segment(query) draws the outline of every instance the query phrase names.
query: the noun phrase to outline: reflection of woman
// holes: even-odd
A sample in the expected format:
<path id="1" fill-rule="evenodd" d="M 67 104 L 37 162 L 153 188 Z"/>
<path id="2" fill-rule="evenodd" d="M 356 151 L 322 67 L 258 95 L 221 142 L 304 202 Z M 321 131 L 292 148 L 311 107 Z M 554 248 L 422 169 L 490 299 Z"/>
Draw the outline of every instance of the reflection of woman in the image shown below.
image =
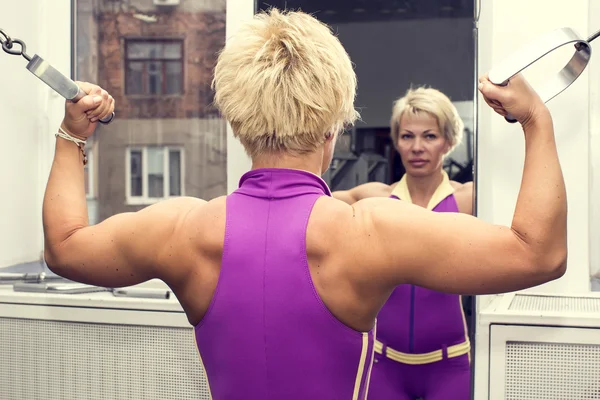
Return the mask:
<path id="1" fill-rule="evenodd" d="M 379 314 L 377 321 L 376 357 L 371 379 L 369 399 L 414 399 L 422 397 L 426 400 L 451 399 L 470 399 L 470 348 L 460 296 L 442 293 L 411 285 L 401 285 L 395 289 Z M 453 212 L 472 213 L 472 183 L 462 184 L 450 181 L 442 166 L 444 157 L 455 148 L 462 138 L 463 123 L 451 101 L 442 93 L 430 87 L 411 90 L 394 104 L 391 122 L 391 136 L 400 155 L 406 172 L 400 181 L 390 186 L 375 182 L 362 185 L 351 190 L 334 192 L 334 196 L 349 203 L 368 197 L 388 196 L 410 202 L 437 212 Z M 401 237 L 391 239 L 402 241 Z"/>

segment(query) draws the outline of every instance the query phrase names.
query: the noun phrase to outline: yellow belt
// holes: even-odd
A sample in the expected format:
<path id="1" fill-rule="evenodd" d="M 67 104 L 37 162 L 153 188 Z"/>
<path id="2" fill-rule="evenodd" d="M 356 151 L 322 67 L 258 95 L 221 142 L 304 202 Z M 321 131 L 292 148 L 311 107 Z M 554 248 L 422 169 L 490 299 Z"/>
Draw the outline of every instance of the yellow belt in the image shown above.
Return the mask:
<path id="1" fill-rule="evenodd" d="M 443 360 L 443 350 L 441 349 L 427 353 L 414 354 L 404 353 L 400 352 L 389 347 L 386 347 L 384 355 L 388 358 L 397 362 L 412 365 L 427 364 Z M 446 349 L 448 358 L 452 358 L 467 354 L 470 352 L 470 342 L 468 338 L 465 342 L 451 346 Z M 378 354 L 382 354 L 383 350 L 383 344 L 376 340 L 375 342 L 374 349 Z"/>

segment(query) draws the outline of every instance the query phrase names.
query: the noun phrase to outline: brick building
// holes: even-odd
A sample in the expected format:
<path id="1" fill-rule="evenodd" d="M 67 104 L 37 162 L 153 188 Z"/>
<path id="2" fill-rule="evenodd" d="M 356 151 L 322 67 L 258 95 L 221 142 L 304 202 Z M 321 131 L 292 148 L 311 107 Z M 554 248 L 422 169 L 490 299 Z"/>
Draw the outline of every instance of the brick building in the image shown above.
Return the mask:
<path id="1" fill-rule="evenodd" d="M 225 43 L 225 0 L 171 0 L 169 6 L 157 5 L 160 0 L 77 0 L 76 70 L 78 79 L 96 82 L 112 94 L 116 103 L 117 120 L 97 130 L 94 141 L 88 144 L 91 155 L 86 177 L 91 224 L 117 213 L 137 210 L 165 198 L 182 195 L 210 198 L 226 193 L 226 124 L 212 105 L 213 93 L 210 87 L 218 52 Z"/>

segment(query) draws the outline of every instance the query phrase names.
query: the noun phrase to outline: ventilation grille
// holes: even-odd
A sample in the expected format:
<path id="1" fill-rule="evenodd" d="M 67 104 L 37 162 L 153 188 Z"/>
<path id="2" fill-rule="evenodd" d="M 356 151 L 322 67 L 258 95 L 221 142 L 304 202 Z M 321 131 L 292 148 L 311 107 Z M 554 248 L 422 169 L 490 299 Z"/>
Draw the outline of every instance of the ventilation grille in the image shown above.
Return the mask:
<path id="1" fill-rule="evenodd" d="M 600 313 L 600 298 L 578 297 L 562 297 L 522 295 L 516 295 L 509 306 L 509 310 L 520 311 L 537 311 L 541 312 L 545 311 L 554 312 L 598 313 Z"/>
<path id="2" fill-rule="evenodd" d="M 506 400 L 567 400 L 600 399 L 600 345 L 561 344 L 551 343 L 507 342 L 506 353 Z"/>
<path id="3" fill-rule="evenodd" d="M 0 318 L 0 399 L 5 400 L 57 400 L 61 399 L 94 400 L 132 400 L 157 399 L 210 400 L 209 391 L 194 341 L 192 329 L 139 326 L 109 325 Z"/>

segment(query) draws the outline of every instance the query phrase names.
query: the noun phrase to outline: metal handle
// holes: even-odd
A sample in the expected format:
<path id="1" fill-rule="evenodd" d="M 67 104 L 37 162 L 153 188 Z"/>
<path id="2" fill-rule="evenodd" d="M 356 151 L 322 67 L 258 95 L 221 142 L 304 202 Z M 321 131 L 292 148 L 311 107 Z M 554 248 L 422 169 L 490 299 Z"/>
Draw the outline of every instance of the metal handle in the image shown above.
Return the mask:
<path id="1" fill-rule="evenodd" d="M 41 80 L 63 97 L 74 102 L 78 101 L 86 95 L 79 87 L 76 83 L 62 74 L 46 61 L 36 54 L 32 57 L 31 61 L 27 64 L 26 68 Z M 115 114 L 114 112 L 108 117 L 98 122 L 103 124 L 109 124 L 114 118 Z"/>
<path id="2" fill-rule="evenodd" d="M 505 86 L 510 79 L 548 54 L 562 46 L 569 44 L 574 44 L 575 52 L 567 64 L 554 77 L 547 81 L 545 85 L 537 90 L 542 101 L 547 102 L 570 86 L 581 74 L 585 69 L 591 56 L 591 48 L 588 42 L 571 28 L 566 27 L 552 31 L 524 47 L 500 64 L 489 73 L 489 80 L 496 85 Z M 509 122 L 513 123 L 517 120 L 509 115 L 504 118 Z"/>
<path id="3" fill-rule="evenodd" d="M 21 39 L 12 38 L 4 31 L 0 28 L 0 48 L 11 55 L 23 56 L 28 62 L 26 68 L 45 83 L 66 99 L 76 102 L 86 95 L 84 94 L 75 82 L 65 76 L 43 59 L 36 54 L 31 58 L 26 52 L 26 45 Z M 115 113 L 113 112 L 110 116 L 98 121 L 103 124 L 108 124 L 114 119 Z M 17 47 L 14 46 L 17 43 Z"/>

